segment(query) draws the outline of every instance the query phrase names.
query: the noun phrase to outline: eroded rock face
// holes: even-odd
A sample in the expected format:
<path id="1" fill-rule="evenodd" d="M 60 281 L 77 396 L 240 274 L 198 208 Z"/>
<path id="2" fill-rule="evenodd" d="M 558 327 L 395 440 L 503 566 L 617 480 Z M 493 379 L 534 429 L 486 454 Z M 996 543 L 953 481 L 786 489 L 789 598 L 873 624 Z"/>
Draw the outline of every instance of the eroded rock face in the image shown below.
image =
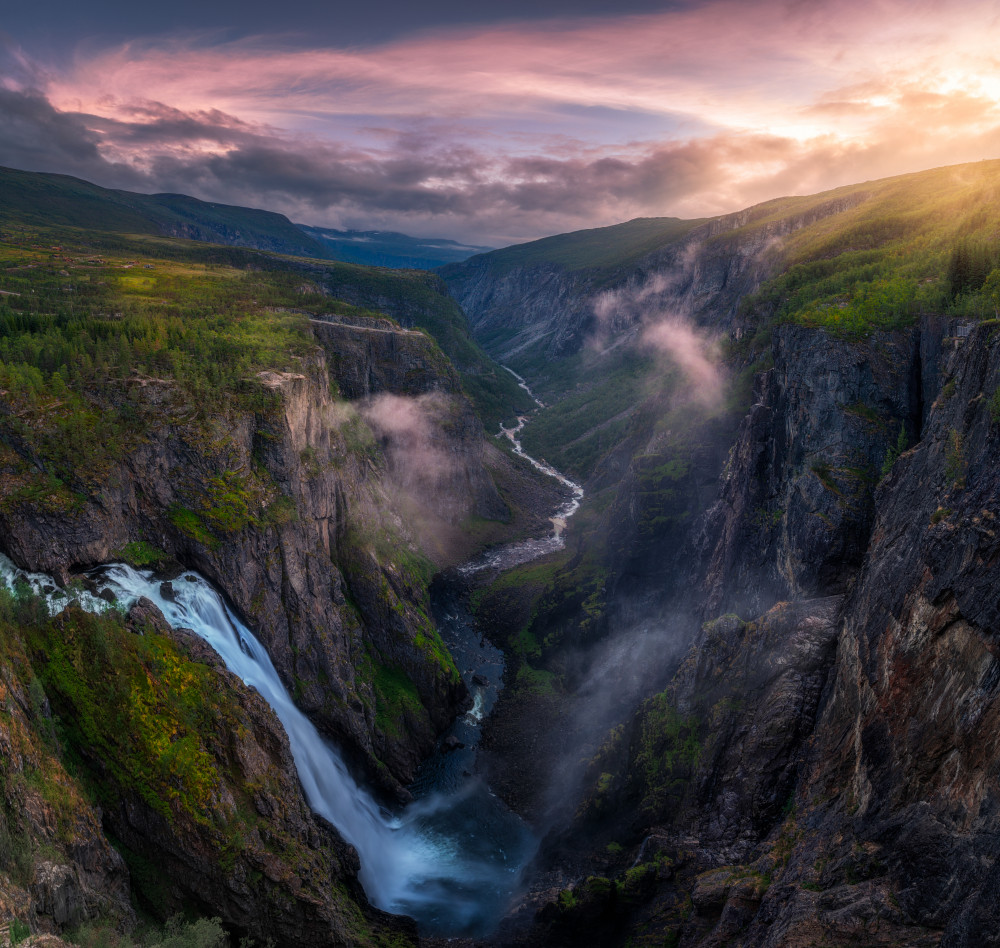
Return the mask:
<path id="1" fill-rule="evenodd" d="M 128 929 L 135 921 L 129 890 L 129 875 L 123 860 L 103 835 L 100 812 L 87 801 L 54 753 L 54 727 L 50 708 L 36 682 L 32 690 L 30 662 L 20 643 L 10 640 L 4 629 L 0 632 L 0 776 L 0 925 L 15 918 L 41 933 L 50 933 L 100 917 Z"/>
<path id="2" fill-rule="evenodd" d="M 996 945 L 997 802 L 1000 798 L 1000 669 L 997 660 L 1000 470 L 1000 342 L 991 324 L 968 330 L 941 320 L 925 320 L 919 331 L 849 344 L 798 329 L 781 331 L 775 343 L 775 367 L 760 383 L 757 402 L 743 425 L 721 502 L 701 527 L 715 539 L 707 586 L 717 604 L 737 603 L 745 612 L 707 623 L 665 693 L 649 701 L 592 763 L 592 791 L 579 818 L 598 844 L 633 839 L 632 849 L 590 855 L 588 870 L 617 880 L 617 889 L 577 883 L 580 903 L 638 942 L 670 935 L 684 945 Z M 868 491 L 866 504 L 832 510 L 802 480 L 816 477 L 805 458 L 855 456 L 880 465 L 888 440 L 874 418 L 911 424 L 915 442 Z M 750 526 L 738 527 L 753 504 L 776 493 L 786 498 L 779 535 L 754 546 Z M 583 915 L 564 900 L 541 915 L 535 935 L 569 943 Z M 830 519 L 822 544 L 807 524 L 818 512 Z M 747 617 L 777 597 L 791 598 L 755 619 Z M 867 401 L 878 410 L 872 413 L 846 410 Z M 837 594 L 819 600 L 804 598 L 810 590 Z"/>
<path id="3" fill-rule="evenodd" d="M 1000 746 L 997 741 L 997 719 L 1000 714 L 1000 669 L 995 658 L 998 615 L 995 572 L 1000 550 L 994 524 L 1000 510 L 996 475 L 1000 436 L 989 402 L 1000 384 L 1000 351 L 990 326 L 974 329 L 952 362 L 952 373 L 933 407 L 923 441 L 900 460 L 877 494 L 878 514 L 869 551 L 845 610 L 833 691 L 817 732 L 815 756 L 803 798 L 834 794 L 824 826 L 832 849 L 838 833 L 846 833 L 878 854 L 878 873 L 894 891 L 901 910 L 917 923 L 944 932 L 944 945 L 994 944 L 996 899 L 991 877 L 1000 785 Z"/>
<path id="4" fill-rule="evenodd" d="M 74 569 L 113 560 L 129 542 L 142 539 L 198 570 L 220 587 L 253 625 L 288 689 L 307 713 L 392 792 L 413 777 L 416 765 L 467 696 L 460 680 L 435 647 L 424 579 L 413 564 L 454 562 L 468 551 L 468 539 L 457 542 L 467 516 L 506 519 L 509 513 L 488 471 L 508 462 L 489 445 L 453 371 L 432 341 L 422 333 L 343 326 L 293 372 L 262 372 L 257 381 L 269 402 L 259 411 L 231 412 L 196 420 L 168 386 L 135 382 L 135 392 L 147 408 L 148 431 L 102 488 L 72 509 L 51 510 L 42 505 L 0 503 L 0 530 L 4 550 L 26 568 L 54 573 L 64 584 Z M 435 403 L 422 409 L 433 448 L 444 461 L 440 477 L 414 478 L 420 460 L 394 448 L 391 434 L 375 437 L 363 401 L 347 402 L 331 396 L 331 360 L 349 365 L 367 338 L 405 340 L 390 350 L 369 353 L 373 373 L 364 394 L 412 400 L 431 393 Z M 413 682 L 420 701 L 390 730 L 377 729 L 374 675 L 380 665 L 390 662 Z"/>
<path id="5" fill-rule="evenodd" d="M 758 377 L 752 405 L 732 449 L 718 500 L 708 513 L 698 541 L 703 557 L 694 574 L 702 576 L 703 615 L 715 615 L 723 608 L 754 616 L 777 600 L 842 591 L 862 560 L 874 515 L 874 490 L 887 454 L 903 433 L 904 443 L 914 443 L 920 432 L 920 331 L 881 334 L 861 342 L 832 338 L 825 332 L 797 326 L 783 326 L 776 330 L 773 346 L 774 367 Z"/>

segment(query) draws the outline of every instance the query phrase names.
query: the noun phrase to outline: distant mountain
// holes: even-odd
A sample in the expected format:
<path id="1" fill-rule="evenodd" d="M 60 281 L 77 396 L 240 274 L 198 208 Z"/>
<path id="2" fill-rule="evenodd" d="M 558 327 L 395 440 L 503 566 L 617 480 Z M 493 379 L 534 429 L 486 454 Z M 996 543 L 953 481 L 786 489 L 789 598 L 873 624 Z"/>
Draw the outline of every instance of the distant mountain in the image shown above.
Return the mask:
<path id="1" fill-rule="evenodd" d="M 17 170 L 0 167 L 0 226 L 17 223 L 39 226 L 65 226 L 112 232 L 168 236 L 307 257 L 394 268 L 430 269 L 462 260 L 492 248 L 463 245 L 452 240 L 420 238 L 389 232 L 339 231 L 293 224 L 286 216 L 270 211 L 203 201 L 187 195 L 166 193 L 152 195 L 105 188 L 71 176 Z"/>
<path id="2" fill-rule="evenodd" d="M 255 209 L 207 202 L 179 194 L 145 194 L 103 188 L 75 177 L 0 168 L 0 224 L 20 223 L 41 226 L 65 226 L 116 232 L 171 236 L 308 257 L 331 258 L 325 247 L 302 232 L 281 214 Z"/>
<path id="3" fill-rule="evenodd" d="M 585 270 L 600 273 L 624 266 L 665 245 L 681 239 L 697 226 L 704 223 L 704 219 L 687 220 L 669 217 L 635 219 L 624 223 L 551 236 L 494 251 L 475 265 L 488 266 L 492 273 L 505 273 L 515 269 L 542 266 L 568 272 Z M 462 267 L 442 273 L 447 280 L 452 273 L 460 274 Z"/>
<path id="4" fill-rule="evenodd" d="M 413 237 L 401 233 L 378 231 L 343 231 L 298 224 L 303 232 L 324 244 L 329 255 L 338 260 L 346 262 L 396 268 L 433 269 L 447 264 L 460 262 L 474 255 L 489 251 L 493 248 L 461 244 L 453 240 Z"/>

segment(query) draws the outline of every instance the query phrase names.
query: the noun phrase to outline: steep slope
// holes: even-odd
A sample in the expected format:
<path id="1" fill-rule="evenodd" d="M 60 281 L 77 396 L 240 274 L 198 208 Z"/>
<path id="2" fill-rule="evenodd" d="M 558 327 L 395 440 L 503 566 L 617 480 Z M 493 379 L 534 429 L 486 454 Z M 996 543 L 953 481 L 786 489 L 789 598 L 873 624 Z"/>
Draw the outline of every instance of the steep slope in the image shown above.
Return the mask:
<path id="1" fill-rule="evenodd" d="M 996 628 L 995 579 L 996 457 L 1000 353 L 992 324 L 942 339 L 939 326 L 926 328 L 941 351 L 938 393 L 915 447 L 897 458 L 875 492 L 873 520 L 846 529 L 867 547 L 846 596 L 816 599 L 803 590 L 748 623 L 733 615 L 706 624 L 666 691 L 648 702 L 629 725 L 614 735 L 592 764 L 592 788 L 576 827 L 607 841 L 631 841 L 644 873 L 642 887 L 627 873 L 617 932 L 653 944 L 670 932 L 685 945 L 808 945 L 812 944 L 965 945 L 994 943 L 996 907 L 991 868 L 996 856 L 993 802 L 1000 788 L 993 722 L 998 702 L 993 644 Z M 602 894 L 589 887 L 582 913 L 549 914 L 550 936 L 559 942 L 607 901 L 607 883 Z M 731 495 L 767 484 L 767 473 L 739 480 Z M 622 869 L 627 852 L 598 864 L 602 873 Z M 790 517 L 784 526 L 790 540 L 809 532 Z M 752 425 L 745 426 L 741 442 L 757 442 Z M 815 594 L 839 585 L 831 576 Z"/>
<path id="2" fill-rule="evenodd" d="M 526 662 L 494 726 L 491 750 L 498 773 L 508 762 L 519 787 L 548 783 L 547 771 L 558 772 L 554 793 L 500 785 L 507 798 L 553 828 L 540 860 L 548 871 L 520 919 L 496 939 L 500 944 L 715 945 L 991 945 L 995 939 L 995 806 L 998 756 L 993 739 L 996 564 L 994 449 L 1000 402 L 994 307 L 1000 271 L 997 200 L 1000 165 L 990 162 L 910 176 L 751 210 L 742 226 L 694 249 L 690 258 L 703 261 L 716 245 L 758 249 L 725 265 L 751 279 L 752 294 L 728 296 L 722 279 L 711 293 L 680 291 L 689 319 L 726 328 L 723 365 L 735 381 L 728 406 L 707 417 L 681 394 L 659 392 L 646 421 L 627 430 L 589 482 L 599 501 L 610 464 L 625 475 L 602 511 L 584 509 L 575 553 L 521 570 L 524 596 L 511 576 L 475 594 L 492 630 L 514 627 L 507 640 Z M 531 734 L 559 733 L 541 768 Z M 640 322 L 645 316 L 634 295 L 615 311 Z M 584 761 L 583 795 L 566 779 Z"/>
<path id="3" fill-rule="evenodd" d="M 407 944 L 411 926 L 368 908 L 357 880 L 357 857 L 330 826 L 314 817 L 302 796 L 285 733 L 263 698 L 223 668 L 217 656 L 193 635 L 172 631 L 152 604 L 142 599 L 125 617 L 112 611 L 96 617 L 71 606 L 54 619 L 26 587 L 0 588 L 0 635 L 9 713 L 0 724 L 0 738 L 7 749 L 3 761 L 3 848 L 0 869 L 3 915 L 40 932 L 78 928 L 83 922 L 106 932 L 127 931 L 136 924 L 128 883 L 142 912 L 163 919 L 177 911 L 220 916 L 229 932 L 305 945 Z"/>

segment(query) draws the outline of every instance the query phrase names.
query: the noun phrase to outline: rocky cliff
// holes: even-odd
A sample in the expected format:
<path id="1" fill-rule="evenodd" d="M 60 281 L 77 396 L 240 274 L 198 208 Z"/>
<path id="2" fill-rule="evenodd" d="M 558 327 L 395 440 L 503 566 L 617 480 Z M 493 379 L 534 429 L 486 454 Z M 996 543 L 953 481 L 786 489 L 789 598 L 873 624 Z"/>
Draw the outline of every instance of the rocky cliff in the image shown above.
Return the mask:
<path id="1" fill-rule="evenodd" d="M 190 632 L 172 630 L 152 603 L 141 599 L 128 614 L 89 615 L 73 605 L 55 618 L 22 591 L 5 591 L 0 596 L 0 645 L 3 649 L 7 712 L 0 724 L 0 741 L 4 743 L 3 786 L 2 912 L 35 932 L 59 932 L 86 924 L 100 931 L 129 931 L 136 923 L 133 906 L 162 919 L 179 912 L 218 916 L 231 934 L 304 945 L 406 944 L 413 938 L 412 926 L 369 908 L 357 879 L 358 857 L 333 828 L 313 815 L 303 797 L 285 732 L 265 700 L 225 669 L 215 652 Z"/>
<path id="2" fill-rule="evenodd" d="M 994 802 L 1000 788 L 993 722 L 998 700 L 994 651 L 997 486 L 994 482 L 1000 413 L 1000 345 L 993 322 L 972 328 L 932 317 L 913 330 L 850 340 L 788 326 L 773 339 L 774 366 L 758 379 L 755 403 L 744 421 L 720 486 L 720 498 L 692 532 L 705 554 L 691 569 L 707 612 L 733 606 L 740 613 L 706 622 L 664 692 L 646 701 L 629 723 L 614 731 L 590 764 L 590 786 L 570 832 L 550 841 L 554 861 L 587 876 L 538 915 L 533 933 L 514 940 L 563 945 L 601 925 L 603 943 L 772 946 L 828 944 L 975 945 L 995 943 Z"/>
<path id="3" fill-rule="evenodd" d="M 199 416 L 169 381 L 137 377 L 128 382 L 126 393 L 148 424 L 140 441 L 100 488 L 65 506 L 48 497 L 31 503 L 19 489 L 30 479 L 32 462 L 7 446 L 0 527 L 6 551 L 23 567 L 53 573 L 64 582 L 80 567 L 114 560 L 133 543 L 145 542 L 209 576 L 253 623 L 291 693 L 328 734 L 351 750 L 390 788 L 411 778 L 416 764 L 465 697 L 464 689 L 428 615 L 427 583 L 434 566 L 456 561 L 471 549 L 460 528 L 470 519 L 504 521 L 511 517 L 490 473 L 508 488 L 524 477 L 497 448 L 490 446 L 446 359 L 426 335 L 399 329 L 328 324 L 314 323 L 320 347 L 299 360 L 298 371 L 262 372 L 254 382 L 260 392 L 262 411 Z M 377 686 L 382 667 L 405 674 L 413 700 L 391 708 Z M 333 396 L 341 386 L 354 401 Z M 396 399 L 381 406 L 372 396 Z"/>
<path id="4" fill-rule="evenodd" d="M 697 323 L 726 330 L 739 323 L 738 303 L 781 267 L 783 238 L 846 211 L 865 200 L 866 194 L 859 192 L 778 213 L 773 202 L 703 222 L 681 222 L 689 226 L 665 228 L 659 244 L 616 261 L 614 244 L 607 245 L 609 260 L 588 260 L 579 265 L 557 253 L 547 260 L 543 251 L 525 260 L 522 247 L 480 255 L 439 270 L 450 291 L 468 315 L 473 332 L 495 358 L 523 372 L 530 371 L 533 357 L 558 358 L 576 354 L 598 330 L 617 334 L 637 325 L 647 313 L 681 313 Z"/>

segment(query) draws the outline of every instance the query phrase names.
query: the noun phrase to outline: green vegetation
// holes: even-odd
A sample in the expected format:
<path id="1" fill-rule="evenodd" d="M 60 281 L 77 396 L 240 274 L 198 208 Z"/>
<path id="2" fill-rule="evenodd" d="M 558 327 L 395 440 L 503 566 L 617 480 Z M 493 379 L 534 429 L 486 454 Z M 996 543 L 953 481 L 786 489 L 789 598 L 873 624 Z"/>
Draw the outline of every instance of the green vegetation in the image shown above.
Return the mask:
<path id="1" fill-rule="evenodd" d="M 638 751 L 635 757 L 635 766 L 641 774 L 644 793 L 642 809 L 652 815 L 663 814 L 682 797 L 701 756 L 702 747 L 697 719 L 679 715 L 668 692 L 664 692 L 646 701 L 640 712 L 640 731 Z"/>
<path id="2" fill-rule="evenodd" d="M 163 551 L 143 540 L 128 543 L 112 557 L 124 562 L 138 569 L 159 567 L 169 560 L 169 556 Z"/>
<path id="3" fill-rule="evenodd" d="M 911 324 L 920 313 L 944 313 L 979 318 L 995 315 L 1000 304 L 1000 272 L 993 276 L 1000 260 L 991 201 L 1000 171 L 1000 162 L 987 161 L 847 187 L 808 198 L 787 199 L 760 206 L 758 218 L 741 230 L 745 233 L 790 213 L 801 213 L 831 201 L 851 204 L 787 237 L 783 246 L 784 270 L 742 304 L 766 318 L 815 326 L 849 337 L 861 337 L 877 330 L 895 329 Z"/>
<path id="4" fill-rule="evenodd" d="M 880 473 L 883 478 L 889 473 L 896 461 L 907 449 L 909 445 L 905 424 L 901 424 L 897 440 L 894 446 L 890 446 L 884 459 Z"/>
<path id="5" fill-rule="evenodd" d="M 476 259 L 487 262 L 494 275 L 503 275 L 518 267 L 549 264 L 568 271 L 586 270 L 611 271 L 629 263 L 668 243 L 681 238 L 703 221 L 674 218 L 639 218 L 625 223 L 549 237 L 495 251 Z M 445 276 L 462 265 L 453 265 L 440 269 Z"/>
<path id="6" fill-rule="evenodd" d="M 208 531 L 197 513 L 176 505 L 170 508 L 168 515 L 171 523 L 185 535 L 211 549 L 215 549 L 219 545 L 219 541 Z"/>
<path id="7" fill-rule="evenodd" d="M 408 715 L 420 718 L 424 713 L 419 694 L 413 682 L 405 672 L 400 669 L 378 664 L 375 670 L 373 683 L 376 697 L 376 727 L 383 733 L 398 737 L 405 733 L 401 726 L 403 719 Z"/>
<path id="8" fill-rule="evenodd" d="M 966 469 L 966 461 L 963 437 L 959 431 L 953 428 L 949 431 L 945 452 L 946 463 L 945 468 L 945 476 L 954 489 L 961 489 L 965 487 Z"/>
<path id="9" fill-rule="evenodd" d="M 154 928 L 130 935 L 122 934 L 114 926 L 103 923 L 87 923 L 67 934 L 67 940 L 80 948 L 230 948 L 231 942 L 219 918 L 186 921 L 179 915 L 170 919 L 163 929 Z"/>
<path id="10" fill-rule="evenodd" d="M 311 305 L 296 291 L 293 274 L 245 272 L 229 266 L 148 257 L 138 240 L 116 255 L 95 251 L 92 239 L 68 234 L 6 233 L 0 247 L 0 390 L 11 410 L 3 419 L 2 440 L 23 455 L 30 448 L 41 462 L 21 472 L 27 486 L 44 487 L 52 495 L 104 486 L 125 454 L 141 445 L 147 428 L 171 420 L 197 424 L 211 413 L 270 411 L 277 398 L 256 379 L 259 371 L 288 368 L 314 347 L 305 317 L 280 308 Z"/>
<path id="11" fill-rule="evenodd" d="M 99 616 L 78 611 L 55 619 L 25 622 L 17 604 L 0 591 L 8 612 L 20 612 L 22 629 L 41 681 L 59 713 L 63 738 L 73 747 L 84 749 L 88 760 L 105 770 L 118 786 L 135 792 L 153 809 L 171 821 L 181 814 L 198 823 L 211 819 L 219 783 L 215 760 L 205 744 L 218 729 L 237 727 L 240 719 L 237 707 L 218 704 L 213 672 L 209 667 L 188 661 L 171 641 L 151 632 L 139 637 L 126 632 L 122 617 L 112 609 Z"/>
<path id="12" fill-rule="evenodd" d="M 489 360 L 469 336 L 464 317 L 437 277 L 423 272 L 391 271 L 320 261 L 309 263 L 250 250 L 218 247 L 134 232 L 123 234 L 27 225 L 16 200 L 0 211 L 6 223 L 0 236 L 0 393 L 10 408 L 0 426 L 0 448 L 11 448 L 13 470 L 0 491 L 0 505 L 32 500 L 64 513 L 112 479 L 123 458 L 140 447 L 151 427 L 165 424 L 203 427 L 206 441 L 219 442 L 211 420 L 254 413 L 264 421 L 280 406 L 280 396 L 261 381 L 261 372 L 302 371 L 302 359 L 316 350 L 308 318 L 330 314 L 362 319 L 386 314 L 430 332 L 459 369 L 463 384 L 490 428 L 528 404 L 513 378 Z M 255 521 L 263 512 L 240 484 L 210 485 L 218 501 L 205 510 L 189 504 L 209 531 L 230 532 Z M 95 214 L 87 218 L 97 226 L 118 227 L 122 221 Z M 0 194 L 12 190 L 0 170 Z M 451 371 L 441 354 L 441 372 Z"/>
<path id="13" fill-rule="evenodd" d="M 28 938 L 30 934 L 30 930 L 27 924 L 17 918 L 13 918 L 10 922 L 9 927 L 9 937 L 10 945 L 14 948 L 19 945 Z"/>
<path id="14" fill-rule="evenodd" d="M 637 407 L 653 392 L 652 376 L 656 361 L 652 357 L 629 349 L 618 351 L 603 359 L 588 351 L 550 365 L 542 355 L 519 367 L 533 378 L 539 378 L 538 392 L 545 401 L 553 400 L 552 404 L 528 422 L 521 437 L 525 450 L 534 457 L 543 458 L 560 470 L 575 476 L 589 477 L 604 454 L 623 440 L 635 424 Z M 666 384 L 668 380 L 659 378 L 659 384 Z"/>
<path id="15" fill-rule="evenodd" d="M 149 195 L 106 189 L 70 176 L 28 172 L 0 167 L 0 221 L 5 227 L 13 223 L 50 227 L 69 227 L 120 233 L 158 235 L 173 234 L 220 243 L 231 243 L 233 233 L 239 234 L 239 242 L 248 246 L 297 255 L 323 258 L 330 255 L 324 246 L 304 233 L 282 215 L 262 210 L 208 203 L 184 195 L 170 194 Z"/>

